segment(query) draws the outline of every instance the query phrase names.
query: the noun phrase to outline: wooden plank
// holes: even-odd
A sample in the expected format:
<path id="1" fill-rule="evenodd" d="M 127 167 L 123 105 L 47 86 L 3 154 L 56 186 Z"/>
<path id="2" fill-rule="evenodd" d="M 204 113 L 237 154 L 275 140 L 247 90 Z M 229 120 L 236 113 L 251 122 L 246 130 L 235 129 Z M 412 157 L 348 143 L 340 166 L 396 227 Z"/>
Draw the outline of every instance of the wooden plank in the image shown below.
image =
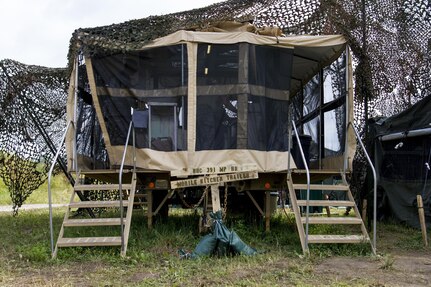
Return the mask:
<path id="1" fill-rule="evenodd" d="M 147 193 L 147 225 L 149 230 L 153 229 L 152 228 L 153 218 L 153 213 L 152 209 L 153 199 L 152 191 L 148 190 Z"/>
<path id="2" fill-rule="evenodd" d="M 331 217 L 331 212 L 330 207 L 331 206 L 327 205 L 323 207 L 325 208 L 327 215 L 327 217 Z M 329 200 L 329 196 L 328 194 L 324 194 L 324 198 L 325 200 Z M 306 203 L 307 205 L 307 202 Z"/>
<path id="3" fill-rule="evenodd" d="M 326 174 L 337 174 L 342 176 L 343 181 L 343 185 L 320 185 L 316 184 L 310 185 L 310 190 L 333 190 L 345 191 L 348 198 L 348 200 L 338 201 L 331 201 L 326 198 L 323 200 L 311 200 L 308 202 L 309 206 L 322 206 L 326 207 L 333 206 L 346 206 L 353 207 L 356 217 L 309 217 L 309 224 L 356 224 L 361 226 L 362 235 L 308 235 L 308 243 L 356 243 L 371 242 L 356 205 L 345 177 L 345 174 L 339 171 L 320 171 L 312 170 L 311 173 L 318 177 L 321 173 L 321 177 L 326 176 Z M 306 218 L 301 216 L 299 206 L 306 206 L 306 200 L 297 200 L 295 190 L 301 189 L 306 190 L 308 185 L 304 184 L 293 184 L 293 178 L 288 178 L 287 182 L 292 206 L 295 213 L 295 218 L 297 225 L 303 251 L 307 253 L 308 247 L 305 243 L 305 238 L 304 223 L 306 222 Z M 295 173 L 297 177 L 303 177 L 305 172 L 298 170 L 292 170 L 292 174 Z M 303 182 L 303 178 L 299 179 Z"/>
<path id="4" fill-rule="evenodd" d="M 69 204 L 69 208 L 88 208 L 107 207 L 111 207 L 109 208 L 116 207 L 120 207 L 120 201 L 82 201 L 80 202 L 74 202 Z M 123 207 L 127 207 L 128 205 L 128 201 L 124 200 L 123 201 Z"/>
<path id="5" fill-rule="evenodd" d="M 360 218 L 352 217 L 309 217 L 309 224 L 362 224 L 362 220 Z M 301 221 L 304 225 L 306 221 L 306 217 L 301 217 Z"/>
<path id="6" fill-rule="evenodd" d="M 121 244 L 121 237 L 79 237 L 75 238 L 62 238 L 58 240 L 57 245 L 60 247 L 64 247 L 85 246 L 120 246 Z"/>
<path id="7" fill-rule="evenodd" d="M 147 202 L 134 202 L 133 205 L 136 206 L 147 206 Z"/>
<path id="8" fill-rule="evenodd" d="M 343 171 L 333 169 L 323 170 L 311 169 L 309 170 L 310 174 L 322 174 L 335 175 L 339 175 L 343 173 Z M 292 169 L 291 172 L 297 174 L 306 174 L 306 170 L 304 169 Z"/>
<path id="9" fill-rule="evenodd" d="M 217 211 L 221 210 L 220 196 L 219 193 L 219 186 L 217 185 L 211 185 L 211 199 L 213 212 L 217 212 Z"/>
<path id="10" fill-rule="evenodd" d="M 174 193 L 174 190 L 170 190 L 164 198 L 157 208 L 154 212 L 154 213 L 152 214 L 157 215 L 160 210 L 163 206 L 167 200 L 168 199 L 172 197 Z"/>
<path id="11" fill-rule="evenodd" d="M 422 236 L 424 243 L 425 246 L 428 246 L 427 233 L 426 223 L 425 219 L 425 215 L 423 205 L 423 200 L 421 195 L 417 195 L 417 199 L 418 211 L 419 218 L 422 234 Z"/>
<path id="12" fill-rule="evenodd" d="M 320 190 L 339 191 L 345 191 L 349 190 L 349 187 L 345 185 L 324 185 L 314 184 L 310 184 L 310 190 Z M 307 190 L 307 184 L 293 184 L 293 188 L 296 190 Z"/>
<path id="13" fill-rule="evenodd" d="M 361 219 L 362 222 L 361 227 L 362 234 L 364 237 L 369 239 L 370 238 L 367 230 L 363 221 L 362 220 L 360 212 L 356 204 L 353 206 L 354 214 L 355 214 L 357 218 Z M 349 200 L 353 202 L 355 201 L 355 200 L 351 191 L 350 188 L 347 191 L 347 195 Z M 373 250 L 373 254 L 376 254 L 375 246 L 373 246 L 373 244 L 371 240 L 369 240 L 372 250 Z M 343 173 L 342 178 L 343 182 L 346 186 L 348 183 L 345 175 Z M 376 236 L 375 233 L 374 236 Z"/>
<path id="14" fill-rule="evenodd" d="M 368 239 L 362 235 L 309 235 L 308 238 L 308 242 L 311 243 L 363 243 L 368 241 Z"/>
<path id="15" fill-rule="evenodd" d="M 241 172 L 225 174 L 212 175 L 208 176 L 203 176 L 199 177 L 180 180 L 171 181 L 171 189 L 183 188 L 187 187 L 200 186 L 215 185 L 222 184 L 227 182 L 231 182 L 243 180 L 254 179 L 258 178 L 258 171 L 248 171 L 246 172 Z"/>
<path id="16" fill-rule="evenodd" d="M 148 205 L 147 204 L 147 193 L 135 193 L 134 196 L 134 201 L 133 205 L 138 206 Z M 144 201 L 140 201 L 140 199 L 144 199 Z"/>
<path id="17" fill-rule="evenodd" d="M 265 192 L 265 232 L 269 232 L 270 230 L 270 215 L 271 217 L 270 208 L 270 191 L 268 190 L 266 191 Z"/>
<path id="18" fill-rule="evenodd" d="M 209 193 L 207 189 L 205 189 L 205 194 L 203 207 L 204 209 L 204 214 L 207 216 L 209 216 L 209 213 L 212 212 L 212 204 L 210 198 L 210 191 Z"/>
<path id="19" fill-rule="evenodd" d="M 192 176 L 201 175 L 217 175 L 227 173 L 233 173 L 249 171 L 253 171 L 257 170 L 257 164 L 245 164 L 243 165 L 235 165 L 213 166 L 204 166 L 184 169 L 171 171 L 171 176 L 174 177 Z"/>
<path id="20" fill-rule="evenodd" d="M 68 219 L 63 222 L 63 225 L 67 227 L 72 227 L 72 226 L 76 227 L 81 226 L 111 226 L 120 225 L 121 220 L 119 219 L 121 218 L 93 218 L 89 219 Z M 123 219 L 123 224 L 125 223 L 125 219 Z"/>
<path id="21" fill-rule="evenodd" d="M 62 224 L 57 240 L 57 243 L 62 237 L 63 239 L 64 231 L 64 225 Z M 52 257 L 53 259 L 56 258 L 58 250 L 58 244 L 56 243 L 54 252 L 52 253 Z M 63 221 L 63 222 L 69 218 L 70 210 L 70 208 L 67 208 L 67 209 L 64 216 Z M 73 202 L 75 198 L 76 192 L 72 192 L 71 197 L 69 203 L 73 203 Z"/>
<path id="22" fill-rule="evenodd" d="M 297 226 L 298 234 L 300 238 L 301 246 L 304 253 L 308 251 L 308 247 L 305 243 L 305 232 L 304 227 L 301 221 L 301 216 L 298 204 L 297 205 L 297 200 L 296 193 L 293 187 L 293 183 L 291 179 L 287 179 L 287 183 L 289 191 L 289 195 L 292 206 L 293 212 L 294 210 L 296 224 Z"/>
<path id="23" fill-rule="evenodd" d="M 259 205 L 249 191 L 246 191 L 246 193 L 252 201 L 255 206 L 258 210 L 261 215 L 264 216 L 264 212 L 263 211 Z"/>
<path id="24" fill-rule="evenodd" d="M 309 200 L 309 206 L 353 206 L 355 205 L 355 203 L 350 201 L 332 200 Z M 306 206 L 306 200 L 297 200 L 298 205 L 301 206 Z"/>
<path id="25" fill-rule="evenodd" d="M 119 190 L 119 184 L 78 184 L 80 185 L 75 185 L 74 188 L 75 191 L 82 191 L 99 190 L 97 191 L 104 190 Z M 125 190 L 130 190 L 131 188 L 131 184 L 122 184 L 122 189 Z"/>
<path id="26" fill-rule="evenodd" d="M 130 233 L 131 220 L 133 212 L 133 208 L 135 196 L 137 178 L 136 173 L 133 173 L 130 193 L 129 200 L 129 204 L 127 209 L 126 218 L 124 226 L 123 240 L 124 244 L 121 249 L 121 253 L 120 253 L 122 257 L 125 257 L 127 251 L 129 235 Z"/>

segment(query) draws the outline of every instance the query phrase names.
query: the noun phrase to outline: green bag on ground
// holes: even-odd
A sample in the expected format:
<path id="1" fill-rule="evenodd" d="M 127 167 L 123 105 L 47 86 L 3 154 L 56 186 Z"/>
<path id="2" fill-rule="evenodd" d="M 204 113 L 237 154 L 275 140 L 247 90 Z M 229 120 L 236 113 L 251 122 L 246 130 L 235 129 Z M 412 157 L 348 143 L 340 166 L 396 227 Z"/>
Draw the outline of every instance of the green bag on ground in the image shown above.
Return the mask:
<path id="1" fill-rule="evenodd" d="M 217 243 L 217 238 L 212 234 L 206 234 L 201 240 L 195 248 L 191 255 L 192 258 L 197 257 L 205 256 L 209 256 L 212 255 L 216 247 Z"/>
<path id="2" fill-rule="evenodd" d="M 215 213 L 210 213 L 210 216 L 213 220 L 213 224 L 212 229 L 213 233 L 205 235 L 197 245 L 192 253 L 188 253 L 183 250 L 179 250 L 180 258 L 192 258 L 192 259 L 204 256 L 209 256 L 213 255 L 222 256 L 233 254 L 254 255 L 257 251 L 244 243 L 234 231 L 231 232 L 222 222 L 222 214 L 220 210 Z"/>
<path id="3" fill-rule="evenodd" d="M 215 254 L 218 256 L 225 256 L 229 254 L 230 250 L 230 241 L 231 233 L 224 224 L 221 223 L 221 220 L 217 220 L 215 221 L 214 230 L 214 235 L 217 240 L 217 245 L 215 250 Z"/>
<path id="4" fill-rule="evenodd" d="M 254 255 L 257 253 L 256 249 L 253 248 L 244 243 L 236 233 L 235 231 L 231 231 L 230 242 L 229 241 L 230 246 L 235 254 L 250 255 Z"/>

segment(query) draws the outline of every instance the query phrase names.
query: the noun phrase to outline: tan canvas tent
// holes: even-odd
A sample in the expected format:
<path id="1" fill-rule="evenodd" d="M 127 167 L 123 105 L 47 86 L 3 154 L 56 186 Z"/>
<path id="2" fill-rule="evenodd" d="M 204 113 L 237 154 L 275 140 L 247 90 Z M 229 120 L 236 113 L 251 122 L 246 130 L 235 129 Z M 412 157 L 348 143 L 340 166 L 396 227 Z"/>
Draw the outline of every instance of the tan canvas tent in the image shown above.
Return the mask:
<path id="1" fill-rule="evenodd" d="M 321 166 L 340 165 L 344 150 L 350 153 L 354 151 L 353 145 L 344 146 L 345 125 L 352 116 L 352 90 L 346 86 L 351 84 L 351 70 L 346 57 L 346 39 L 342 36 L 267 36 L 245 31 L 250 26 L 238 25 L 233 31 L 211 32 L 182 30 L 150 42 L 137 50 L 113 53 L 96 53 L 84 56 L 90 96 L 100 128 L 109 161 L 109 168 L 120 166 L 128 126 L 131 120 L 135 119 L 137 156 L 136 164 L 139 169 L 168 172 L 178 175 L 183 171 L 200 168 L 236 165 L 255 165 L 258 172 L 277 172 L 286 171 L 288 163 L 288 133 L 289 103 L 294 101 L 295 96 L 303 98 L 303 103 L 295 102 L 302 111 L 310 101 L 320 108 L 325 104 L 316 99 L 316 87 L 308 88 L 315 92 L 311 95 L 307 95 L 307 84 L 326 67 L 335 61 L 344 65 L 340 71 L 344 87 L 336 87 L 336 91 L 343 94 L 335 95 L 333 87 L 339 84 L 332 75 L 332 82 L 324 83 L 325 97 L 336 100 L 332 121 L 327 123 L 339 129 L 337 140 L 338 151 L 328 152 L 326 157 L 318 156 Z M 71 89 L 68 108 L 69 119 L 74 119 L 75 94 L 81 102 L 80 94 L 75 92 L 76 77 L 82 77 L 74 71 L 71 78 Z M 79 168 L 90 169 L 103 165 L 90 158 L 78 148 Z M 68 140 L 69 168 L 73 167 L 72 140 Z M 127 152 L 126 165 L 132 165 L 132 152 Z M 318 141 L 311 144 L 323 146 L 322 151 L 331 149 Z M 300 122 L 306 115 L 304 111 L 301 116 L 292 115 Z M 78 131 L 78 140 L 85 136 Z M 318 130 L 307 132 L 312 136 Z M 132 117 L 131 108 L 136 112 Z"/>
<path id="2" fill-rule="evenodd" d="M 308 243 L 358 243 L 369 239 L 346 180 L 355 149 L 352 126 L 353 119 L 352 74 L 350 55 L 346 39 L 339 35 L 315 36 L 284 36 L 278 28 L 257 28 L 247 23 L 219 22 L 197 29 L 180 31 L 143 43 L 141 47 L 116 45 L 114 40 L 95 35 L 77 34 L 74 39 L 83 39 L 77 49 L 75 64 L 71 76 L 68 103 L 68 121 L 73 128 L 69 130 L 66 142 L 69 170 L 88 177 L 109 182 L 95 185 L 77 182 L 74 192 L 114 190 L 124 200 L 74 203 L 72 198 L 68 211 L 73 207 L 118 207 L 123 213 L 123 203 L 128 207 L 126 218 L 122 213 L 118 219 L 104 219 L 97 221 L 70 222 L 67 214 L 57 243 L 57 247 L 76 246 L 122 245 L 122 255 L 126 252 L 133 206 L 145 203 L 149 228 L 155 214 L 168 214 L 168 199 L 177 191 L 182 204 L 189 207 L 203 202 L 204 218 L 207 212 L 230 208 L 245 211 L 254 210 L 257 215 L 265 218 L 265 228 L 269 230 L 270 217 L 278 195 L 289 193 L 303 250 L 308 250 Z M 356 224 L 361 226 L 362 235 L 308 235 L 309 205 L 315 206 L 346 206 L 355 208 L 355 218 L 346 217 L 326 222 L 320 218 L 318 224 Z M 121 237 L 79 238 L 63 238 L 64 226 L 86 226 L 90 224 L 105 225 L 121 224 Z M 342 191 L 347 195 L 343 201 L 326 200 L 308 201 L 312 190 Z M 309 165 L 318 176 L 319 184 L 310 185 L 310 181 L 303 182 L 305 172 L 310 177 Z M 307 192 L 306 200 L 296 198 L 304 188 Z M 188 204 L 183 198 L 195 200 L 194 204 Z M 306 207 L 305 218 L 301 212 L 301 207 Z"/>

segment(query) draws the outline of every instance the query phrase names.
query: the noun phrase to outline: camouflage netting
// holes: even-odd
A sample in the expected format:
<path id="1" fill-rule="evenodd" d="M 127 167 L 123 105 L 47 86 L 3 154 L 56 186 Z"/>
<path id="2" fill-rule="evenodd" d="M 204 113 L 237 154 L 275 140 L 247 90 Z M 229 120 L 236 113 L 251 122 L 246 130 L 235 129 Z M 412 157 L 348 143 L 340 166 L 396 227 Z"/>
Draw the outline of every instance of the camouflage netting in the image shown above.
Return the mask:
<path id="1" fill-rule="evenodd" d="M 155 16 L 102 27 L 77 29 L 72 36 L 68 58 L 70 67 L 78 48 L 88 54 L 97 53 L 109 53 L 138 48 L 147 42 L 181 29 L 200 30 L 207 28 L 212 23 L 223 20 L 249 21 L 258 27 L 275 25 L 281 28 L 286 35 L 295 34 L 343 34 L 349 38 L 356 66 L 356 95 L 358 102 L 362 103 L 365 97 L 369 99 L 370 110 L 387 115 L 395 114 L 430 93 L 431 86 L 429 53 L 431 48 L 431 7 L 428 0 L 365 0 L 361 1 L 331 0 L 231 0 L 194 10 L 160 16 Z M 356 119 L 364 119 L 363 108 L 359 104 Z M 366 14 L 365 27 L 362 19 L 362 14 Z M 364 12 L 361 5 L 363 1 L 366 5 Z"/>
<path id="2" fill-rule="evenodd" d="M 96 53 L 110 53 L 139 48 L 145 43 L 159 37 L 167 35 L 180 29 L 202 30 L 207 28 L 212 23 L 223 20 L 249 21 L 258 27 L 275 25 L 281 28 L 286 35 L 297 34 L 343 34 L 349 39 L 354 59 L 355 69 L 355 114 L 356 124 L 363 134 L 364 117 L 380 114 L 388 116 L 404 109 L 420 99 L 430 94 L 431 88 L 430 65 L 431 35 L 431 6 L 428 0 L 248 0 L 230 0 L 203 8 L 160 16 L 155 16 L 102 27 L 77 29 L 73 34 L 68 55 L 70 72 L 74 58 L 80 49 L 85 55 Z M 55 136 L 60 129 L 59 122 L 64 127 L 64 116 L 65 98 L 64 87 L 67 77 L 61 70 L 27 66 L 6 60 L 2 64 L 6 69 L 1 70 L 0 105 L 7 121 L 1 122 L 0 150 L 12 153 L 25 149 L 34 161 L 40 161 L 41 156 L 50 156 L 39 136 L 30 117 L 21 106 L 24 95 L 37 113 L 39 120 L 51 136 Z M 363 156 L 360 156 L 357 165 L 360 170 L 365 168 Z M 10 138 L 17 138 L 20 145 L 16 145 L 17 141 L 9 142 Z M 10 89 L 11 80 L 18 89 Z M 19 121 L 26 124 L 17 125 Z"/>
<path id="3" fill-rule="evenodd" d="M 41 134 L 40 128 L 44 129 L 54 143 L 58 141 L 63 131 L 65 125 L 64 120 L 66 100 L 67 75 L 65 69 L 55 69 L 36 66 L 29 66 L 10 60 L 2 60 L 0 66 L 0 176 L 10 193 L 13 205 L 14 214 L 18 213 L 18 209 L 30 194 L 46 180 L 50 162 L 53 156 Z"/>

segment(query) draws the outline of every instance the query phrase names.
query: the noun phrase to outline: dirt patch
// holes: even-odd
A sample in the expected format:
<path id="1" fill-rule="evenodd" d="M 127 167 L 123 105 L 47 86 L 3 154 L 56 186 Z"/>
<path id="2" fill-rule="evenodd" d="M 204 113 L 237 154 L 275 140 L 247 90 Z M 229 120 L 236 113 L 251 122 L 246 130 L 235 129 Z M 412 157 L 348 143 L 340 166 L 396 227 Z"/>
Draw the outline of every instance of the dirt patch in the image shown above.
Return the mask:
<path id="1" fill-rule="evenodd" d="M 258 266 L 244 262 L 232 260 L 232 264 L 227 264 L 228 269 L 221 273 L 221 269 L 217 271 L 222 277 L 214 276 L 213 271 L 207 264 L 206 267 L 194 264 L 195 271 L 184 283 L 178 273 L 186 270 L 173 270 L 168 278 L 158 269 L 145 267 L 141 265 L 125 266 L 120 265 L 114 266 L 102 263 L 75 262 L 66 266 L 62 265 L 46 266 L 42 268 L 23 268 L 16 272 L 14 278 L 0 278 L 0 286 L 7 286 L 133 286 L 148 282 L 160 283 L 160 286 L 169 286 L 173 283 L 177 283 L 181 286 L 220 286 L 225 284 L 235 286 L 245 286 L 249 283 L 265 286 L 294 286 L 298 285 L 317 286 L 376 286 L 431 286 L 431 253 L 427 251 L 423 253 L 415 251 L 400 254 L 375 257 L 365 257 L 359 256 L 347 257 L 337 256 L 325 258 L 309 259 L 296 257 L 284 258 L 279 257 L 272 261 L 261 262 Z M 169 271 L 172 267 L 167 266 L 165 271 Z M 179 265 L 175 267 L 180 269 L 185 266 Z M 205 266 L 208 262 L 202 262 Z"/>
<path id="2" fill-rule="evenodd" d="M 137 273 L 133 273 L 130 277 L 126 279 L 126 282 L 130 284 L 131 283 L 139 283 L 147 279 L 157 278 L 161 275 L 157 273 L 139 272 L 135 272 Z"/>
<path id="3" fill-rule="evenodd" d="M 99 270 L 103 270 L 106 265 L 84 262 L 71 265 L 67 267 L 63 266 L 46 266 L 37 268 L 28 266 L 24 266 L 15 270 L 19 275 L 9 282 L 3 286 L 83 286 L 83 287 L 95 285 L 91 283 L 94 275 Z"/>
<path id="4" fill-rule="evenodd" d="M 370 286 L 431 286 L 431 257 L 428 255 L 420 255 L 414 253 L 397 256 L 385 256 L 373 258 L 369 257 L 333 257 L 322 260 L 322 262 L 317 264 L 314 269 L 314 274 L 323 279 L 325 283 L 330 284 L 336 282 L 336 280 L 359 283 L 364 283 Z"/>

